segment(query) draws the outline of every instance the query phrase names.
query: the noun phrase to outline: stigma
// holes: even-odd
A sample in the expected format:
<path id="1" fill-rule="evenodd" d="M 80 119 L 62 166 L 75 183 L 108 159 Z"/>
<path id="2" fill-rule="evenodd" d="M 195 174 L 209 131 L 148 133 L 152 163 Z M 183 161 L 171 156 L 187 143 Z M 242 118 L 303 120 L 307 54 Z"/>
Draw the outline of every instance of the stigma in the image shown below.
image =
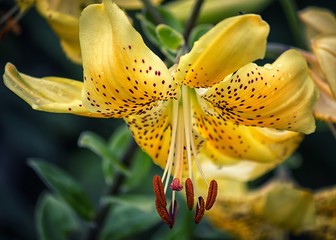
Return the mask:
<path id="1" fill-rule="evenodd" d="M 168 157 L 162 178 L 157 175 L 154 176 L 153 181 L 153 187 L 156 198 L 155 202 L 157 211 L 163 222 L 167 224 L 171 229 L 175 223 L 178 205 L 175 196 L 176 192 L 180 192 L 184 189 L 188 209 L 192 211 L 195 204 L 194 220 L 196 224 L 200 223 L 206 210 L 210 210 L 215 202 L 217 196 L 218 186 L 215 180 L 208 182 L 204 174 L 198 161 L 194 140 L 195 137 L 192 128 L 192 121 L 193 115 L 191 103 L 192 91 L 195 91 L 183 85 L 181 88 L 182 93 L 179 100 L 173 100 L 172 109 L 172 126 L 171 139 Z M 205 183 L 208 187 L 208 193 L 206 199 L 204 200 L 203 196 L 198 196 L 196 185 L 194 185 L 193 167 L 195 165 Z M 171 191 L 171 202 L 168 210 L 166 197 L 168 188 L 168 184 Z M 182 168 L 187 168 L 188 177 L 182 174 L 185 169 Z M 195 203 L 195 194 L 197 197 Z"/>

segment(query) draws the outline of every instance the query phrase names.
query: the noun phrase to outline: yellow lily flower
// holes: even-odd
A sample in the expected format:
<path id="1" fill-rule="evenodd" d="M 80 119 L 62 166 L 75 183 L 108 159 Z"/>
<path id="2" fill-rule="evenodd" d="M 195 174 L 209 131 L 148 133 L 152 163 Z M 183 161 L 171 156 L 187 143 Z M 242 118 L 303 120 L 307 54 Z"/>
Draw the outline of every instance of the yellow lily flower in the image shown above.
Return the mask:
<path id="1" fill-rule="evenodd" d="M 232 234 L 240 239 L 283 239 L 284 234 L 291 232 L 295 234 L 303 234 L 313 236 L 313 239 L 335 239 L 336 235 L 336 212 L 335 208 L 336 200 L 336 186 L 314 191 L 298 187 L 287 181 L 273 180 L 262 186 L 256 189 L 249 189 L 245 183 L 231 180 L 218 180 L 218 187 L 225 190 L 217 199 L 216 205 L 213 206 L 213 210 L 207 215 L 207 219 L 218 229 L 223 230 Z M 207 189 L 201 178 L 198 178 L 199 184 L 199 189 L 201 193 L 206 193 Z"/>
<path id="2" fill-rule="evenodd" d="M 79 42 L 79 17 L 82 10 L 87 6 L 91 4 L 101 2 L 101 0 L 70 0 L 35 0 L 37 1 L 29 0 L 18 0 L 17 4 L 23 11 L 32 5 L 35 4 L 37 10 L 46 20 L 52 29 L 60 39 L 60 43 L 65 53 L 69 59 L 76 63 L 81 64 L 81 52 Z M 122 8 L 129 9 L 139 9 L 143 7 L 143 4 L 141 0 L 115 0 L 114 2 Z M 158 5 L 162 0 L 152 0 L 153 5 Z"/>
<path id="3" fill-rule="evenodd" d="M 305 59 L 295 50 L 287 51 L 272 64 L 259 66 L 251 62 L 264 56 L 269 27 L 258 15 L 248 14 L 223 20 L 196 42 L 190 52 L 180 57 L 179 62 L 169 69 L 160 58 L 147 48 L 140 35 L 131 25 L 128 18 L 118 6 L 107 0 L 100 4 L 93 4 L 83 10 L 79 23 L 81 50 L 84 72 L 84 82 L 64 78 L 50 77 L 39 79 L 20 73 L 10 62 L 6 65 L 4 79 L 6 86 L 31 105 L 34 109 L 51 112 L 68 113 L 92 117 L 124 118 L 139 146 L 150 155 L 155 163 L 165 169 L 162 179 L 155 175 L 153 183 L 157 199 L 156 204 L 160 216 L 171 228 L 174 224 L 176 208 L 175 193 L 183 188 L 181 183 L 185 181 L 187 194 L 188 207 L 192 209 L 194 192 L 194 175 L 199 174 L 210 190 L 206 200 L 200 195 L 196 209 L 195 222 L 198 223 L 206 210 L 210 209 L 216 197 L 217 189 L 216 181 L 208 179 L 214 172 L 216 176 L 245 180 L 255 177 L 270 169 L 283 160 L 294 151 L 303 136 L 299 132 L 308 134 L 314 131 L 315 126 L 311 108 L 317 97 L 315 86 L 310 77 Z M 170 183 L 173 201 L 169 213 L 166 208 L 165 194 Z M 246 169 L 239 172 L 234 169 Z"/>
<path id="4" fill-rule="evenodd" d="M 300 12 L 299 15 L 301 19 L 307 28 L 306 30 L 308 42 L 312 52 L 303 52 L 303 54 L 307 59 L 310 64 L 312 72 L 312 76 L 316 83 L 320 91 L 320 97 L 314 108 L 314 112 L 317 118 L 331 122 L 336 122 L 336 70 L 335 72 L 336 64 L 336 19 L 334 13 L 327 9 L 312 7 L 310 7 Z"/>

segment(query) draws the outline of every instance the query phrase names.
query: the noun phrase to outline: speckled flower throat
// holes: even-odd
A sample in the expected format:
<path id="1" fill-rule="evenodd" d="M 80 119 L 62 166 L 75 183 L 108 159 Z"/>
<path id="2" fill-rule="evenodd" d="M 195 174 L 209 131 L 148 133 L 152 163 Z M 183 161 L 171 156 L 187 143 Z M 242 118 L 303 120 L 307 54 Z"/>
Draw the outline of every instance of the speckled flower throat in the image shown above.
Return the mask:
<path id="1" fill-rule="evenodd" d="M 183 190 L 182 179 L 186 179 L 182 172 L 188 172 L 188 177 L 185 181 L 185 191 L 187 203 L 189 210 L 193 210 L 194 200 L 194 195 L 197 194 L 197 190 L 194 186 L 193 181 L 193 160 L 199 172 L 209 189 L 206 201 L 204 201 L 203 197 L 199 196 L 197 200 L 194 221 L 198 224 L 201 220 L 204 214 L 205 210 L 210 210 L 216 200 L 217 192 L 217 183 L 214 179 L 209 184 L 205 177 L 198 160 L 197 155 L 192 128 L 192 123 L 191 98 L 191 91 L 195 91 L 185 86 L 181 86 L 181 97 L 177 100 L 172 100 L 172 124 L 171 141 L 169 147 L 169 153 L 162 179 L 156 175 L 153 179 L 153 185 L 156 198 L 156 208 L 158 213 L 164 222 L 172 228 L 175 222 L 177 207 L 177 203 L 175 199 L 175 193 Z M 166 194 L 169 183 L 172 194 L 172 199 L 168 212 L 167 209 Z M 170 175 L 174 176 L 171 182 L 170 180 Z"/>

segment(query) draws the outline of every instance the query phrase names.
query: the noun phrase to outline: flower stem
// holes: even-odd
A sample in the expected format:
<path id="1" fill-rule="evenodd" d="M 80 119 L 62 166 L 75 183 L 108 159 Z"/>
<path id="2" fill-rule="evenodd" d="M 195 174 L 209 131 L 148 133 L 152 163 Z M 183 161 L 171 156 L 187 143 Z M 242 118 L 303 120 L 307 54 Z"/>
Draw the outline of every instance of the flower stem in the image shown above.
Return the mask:
<path id="1" fill-rule="evenodd" d="M 195 4 L 191 15 L 186 25 L 185 30 L 183 34 L 186 44 L 188 42 L 189 36 L 195 24 L 200 11 L 203 3 L 204 3 L 204 0 L 197 0 Z"/>
<path id="2" fill-rule="evenodd" d="M 152 4 L 150 0 L 142 0 L 142 1 L 144 4 L 149 13 L 153 18 L 153 19 L 157 25 L 160 24 L 164 23 L 163 19 L 162 19 L 161 15 L 157 10 Z"/>
<path id="3" fill-rule="evenodd" d="M 85 239 L 88 240 L 94 240 L 98 239 L 98 237 L 104 225 L 106 218 L 111 207 L 111 204 L 107 203 L 103 203 L 97 211 L 91 227 Z M 119 173 L 114 180 L 114 182 L 109 189 L 107 194 L 108 196 L 112 195 L 116 195 L 119 193 L 123 183 L 126 177 L 124 173 Z M 137 145 L 133 139 L 130 142 L 127 150 L 121 161 L 125 167 L 129 167 L 131 163 L 132 157 L 135 152 L 136 148 L 137 150 Z"/>
<path id="4" fill-rule="evenodd" d="M 300 48 L 306 49 L 306 45 L 304 42 L 303 36 L 302 29 L 300 26 L 300 23 L 297 16 L 297 7 L 294 2 L 293 0 L 281 0 L 280 3 L 281 4 L 290 26 L 292 34 L 293 35 L 296 46 Z"/>

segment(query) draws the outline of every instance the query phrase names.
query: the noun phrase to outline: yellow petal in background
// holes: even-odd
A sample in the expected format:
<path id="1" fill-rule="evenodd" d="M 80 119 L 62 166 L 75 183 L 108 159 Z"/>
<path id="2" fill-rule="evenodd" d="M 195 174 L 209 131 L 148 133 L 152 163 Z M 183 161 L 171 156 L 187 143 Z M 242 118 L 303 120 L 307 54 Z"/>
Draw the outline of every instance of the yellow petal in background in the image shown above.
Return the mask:
<path id="1" fill-rule="evenodd" d="M 266 40 L 269 30 L 269 26 L 257 15 L 249 14 L 226 19 L 219 23 L 196 42 L 189 53 L 181 57 L 175 76 L 176 80 L 185 84 L 191 87 L 209 87 L 221 81 L 227 76 L 246 64 L 250 62 L 264 57 L 266 45 Z"/>
<path id="2" fill-rule="evenodd" d="M 308 134 L 315 130 L 315 122 L 312 113 L 312 108 L 318 96 L 315 85 L 310 77 L 307 65 L 305 59 L 296 50 L 289 50 L 280 56 L 272 65 L 268 64 L 263 67 L 259 67 L 255 64 L 248 64 L 234 74 L 205 92 L 202 97 L 213 104 L 219 114 L 223 119 L 239 125 L 267 127 L 285 130 L 297 131 Z"/>
<path id="3" fill-rule="evenodd" d="M 298 230 L 300 231 L 310 229 L 314 227 L 316 213 L 315 210 L 315 206 L 313 196 L 308 190 L 300 189 L 295 188 L 288 184 L 275 182 L 269 185 L 262 191 L 266 191 L 258 201 L 255 201 L 254 208 L 256 214 L 265 218 L 271 223 L 282 227 L 289 230 Z"/>
<path id="4" fill-rule="evenodd" d="M 319 98 L 317 102 L 314 107 L 314 114 L 318 120 L 319 119 L 325 121 L 332 122 L 336 122 L 336 100 L 326 93 L 322 91 L 321 90 Z"/>
<path id="5" fill-rule="evenodd" d="M 79 36 L 78 19 L 81 11 L 83 7 L 92 2 L 93 1 L 73 0 L 75 1 L 58 0 L 54 1 L 48 0 L 36 0 L 36 7 L 38 11 L 47 21 L 50 26 L 60 39 L 61 45 L 66 55 L 74 62 L 80 64 L 81 62 L 81 56 L 79 42 Z"/>
<path id="6" fill-rule="evenodd" d="M 103 1 L 103 4 L 97 4 L 88 6 L 82 13 L 80 20 L 80 40 L 82 52 L 84 75 L 84 84 L 83 97 L 84 105 L 93 112 L 100 112 L 108 114 L 112 117 L 124 117 L 130 114 L 136 113 L 140 113 L 151 108 L 157 101 L 170 99 L 176 95 L 176 87 L 170 74 L 164 62 L 149 49 L 145 44 L 139 33 L 133 28 L 124 12 L 116 5 L 110 1 Z"/>
<path id="7" fill-rule="evenodd" d="M 308 40 L 314 37 L 319 34 L 336 34 L 336 19 L 334 13 L 327 9 L 314 7 L 309 7 L 299 12 L 299 16 L 300 18 L 305 24 L 307 28 L 307 30 L 306 28 Z"/>
<path id="8" fill-rule="evenodd" d="M 315 37 L 312 41 L 312 47 L 315 54 L 319 63 L 319 65 L 322 71 L 326 81 L 329 85 L 333 95 L 336 100 L 336 32 L 335 35 L 322 35 Z M 335 28 L 336 30 L 336 25 Z"/>
<path id="9" fill-rule="evenodd" d="M 4 81 L 6 86 L 30 105 L 34 109 L 48 112 L 63 113 L 70 113 L 78 115 L 93 117 L 105 117 L 100 114 L 92 113 L 85 109 L 82 103 L 81 96 L 81 91 L 83 86 L 82 82 L 69 79 L 55 77 L 35 78 L 18 72 L 14 65 L 8 63 L 5 68 Z"/>

